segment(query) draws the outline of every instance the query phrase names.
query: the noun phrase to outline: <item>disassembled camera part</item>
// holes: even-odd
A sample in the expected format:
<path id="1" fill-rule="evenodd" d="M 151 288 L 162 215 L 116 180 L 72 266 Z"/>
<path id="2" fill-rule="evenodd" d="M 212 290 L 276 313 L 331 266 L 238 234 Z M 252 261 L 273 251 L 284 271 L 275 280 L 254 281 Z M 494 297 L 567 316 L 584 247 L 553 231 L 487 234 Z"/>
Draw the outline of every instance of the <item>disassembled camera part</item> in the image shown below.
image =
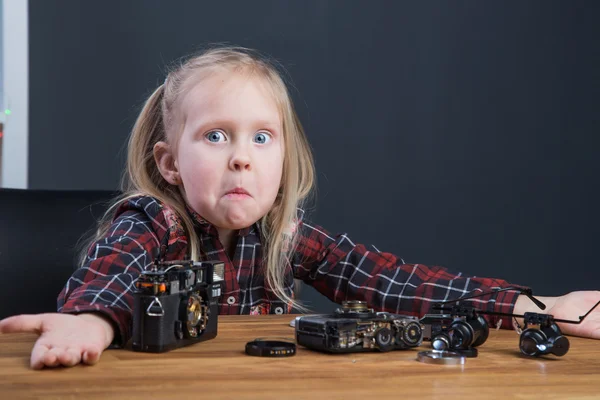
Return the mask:
<path id="1" fill-rule="evenodd" d="M 296 317 L 292 320 L 290 321 L 289 326 L 295 328 L 296 324 L 296 322 L 299 318 L 303 317 L 302 316 L 298 316 Z M 309 315 L 305 315 L 303 316 L 308 316 Z"/>
<path id="2" fill-rule="evenodd" d="M 441 351 L 447 350 L 457 352 L 466 357 L 476 357 L 478 353 L 477 347 L 485 343 L 489 335 L 489 327 L 486 319 L 479 314 L 494 314 L 491 312 L 483 311 L 469 305 L 464 305 L 461 301 L 509 290 L 517 291 L 527 296 L 540 308 L 545 309 L 545 305 L 533 296 L 530 289 L 513 287 L 499 289 L 486 293 L 480 292 L 473 295 L 464 296 L 454 300 L 450 300 L 434 304 L 433 309 L 438 310 L 443 314 L 427 314 L 420 320 L 424 325 L 424 340 L 431 341 L 433 349 Z M 445 305 L 449 303 L 456 303 L 452 305 Z"/>
<path id="3" fill-rule="evenodd" d="M 464 306 L 460 302 L 469 299 L 497 293 L 502 291 L 513 290 L 528 297 L 539 308 L 543 310 L 547 307 L 532 295 L 531 288 L 506 287 L 490 292 L 466 296 L 456 299 L 435 304 L 433 308 L 448 314 L 428 314 L 420 321 L 425 324 L 424 339 L 432 341 L 432 346 L 437 349 L 450 350 L 467 355 L 466 351 L 472 351 L 468 346 L 472 346 L 476 354 L 474 347 L 481 345 L 487 338 L 489 330 L 487 323 L 479 314 L 502 316 L 517 318 L 522 318 L 524 322 L 524 329 L 517 325 L 517 331 L 520 336 L 519 347 L 522 354 L 529 356 L 540 356 L 551 354 L 562 356 L 569 352 L 569 339 L 563 335 L 557 323 L 579 324 L 600 304 L 600 300 L 576 321 L 572 320 L 556 319 L 551 315 L 531 312 L 527 312 L 521 315 L 491 311 L 478 310 L 470 306 Z M 451 302 L 457 302 L 452 306 L 443 306 Z"/>
<path id="4" fill-rule="evenodd" d="M 455 365 L 463 365 L 466 361 L 466 357 L 461 354 L 457 352 L 451 351 L 444 351 L 432 350 L 430 351 L 423 351 L 419 352 L 417 356 L 417 360 L 424 363 L 432 364 Z"/>
<path id="5" fill-rule="evenodd" d="M 156 260 L 150 270 L 142 272 L 136 283 L 136 288 L 133 293 L 134 298 L 132 347 L 134 351 L 155 352 L 163 352 L 213 338 L 217 335 L 217 325 L 218 307 L 224 271 L 224 262 L 211 261 L 195 262 L 190 260 L 172 261 Z"/>
<path id="6" fill-rule="evenodd" d="M 520 334 L 519 347 L 522 354 L 530 356 L 536 356 L 548 354 L 553 354 L 557 356 L 563 356 L 568 352 L 570 345 L 569 340 L 563 335 L 558 326 L 554 321 L 552 315 L 532 313 L 525 313 L 524 316 L 525 329 L 523 330 L 518 326 L 517 332 Z"/>
<path id="7" fill-rule="evenodd" d="M 424 340 L 431 341 L 433 349 L 440 351 L 450 350 L 461 354 L 467 357 L 476 357 L 478 353 L 476 348 L 484 343 L 487 339 L 489 335 L 489 327 L 485 318 L 477 314 L 477 310 L 472 307 L 457 305 L 451 307 L 444 307 L 444 311 L 449 312 L 442 314 L 426 314 L 420 321 L 424 327 L 424 331 L 423 336 Z"/>
<path id="8" fill-rule="evenodd" d="M 519 335 L 520 334 L 519 347 L 522 354 L 530 356 L 539 356 L 549 354 L 553 354 L 557 356 L 564 356 L 568 351 L 570 346 L 568 338 L 563 335 L 557 323 L 580 324 L 600 303 L 599 301 L 576 321 L 560 319 L 555 319 L 552 315 L 527 312 L 521 315 L 494 313 L 498 315 L 508 315 L 515 318 L 522 317 L 524 321 L 524 329 L 517 325 Z"/>
<path id="9" fill-rule="evenodd" d="M 317 315 L 296 317 L 295 322 L 296 339 L 297 343 L 308 348 L 321 351 L 335 353 L 357 352 L 377 350 L 386 351 L 416 347 L 422 343 L 423 337 L 423 326 L 417 318 L 383 312 L 375 312 L 367 307 L 366 303 L 361 301 L 347 301 L 342 303 L 342 308 L 329 315 Z"/>
<path id="10" fill-rule="evenodd" d="M 296 354 L 296 344 L 290 341 L 280 340 L 269 340 L 260 338 L 246 343 L 245 350 L 246 354 L 253 356 L 268 357 L 288 357 Z"/>

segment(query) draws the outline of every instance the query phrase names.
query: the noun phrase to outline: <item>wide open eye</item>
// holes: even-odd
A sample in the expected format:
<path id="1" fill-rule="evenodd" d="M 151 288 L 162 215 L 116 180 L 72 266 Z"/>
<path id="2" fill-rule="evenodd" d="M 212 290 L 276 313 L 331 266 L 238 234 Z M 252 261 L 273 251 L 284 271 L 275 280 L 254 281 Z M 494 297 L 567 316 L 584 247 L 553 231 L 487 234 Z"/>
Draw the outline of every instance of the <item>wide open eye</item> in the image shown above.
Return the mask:
<path id="1" fill-rule="evenodd" d="M 216 131 L 211 131 L 206 134 L 205 137 L 211 142 L 216 143 L 227 140 L 223 132 L 214 130 Z"/>
<path id="2" fill-rule="evenodd" d="M 256 133 L 253 139 L 254 142 L 260 144 L 264 144 L 269 142 L 272 138 L 270 134 L 266 132 L 260 132 Z"/>

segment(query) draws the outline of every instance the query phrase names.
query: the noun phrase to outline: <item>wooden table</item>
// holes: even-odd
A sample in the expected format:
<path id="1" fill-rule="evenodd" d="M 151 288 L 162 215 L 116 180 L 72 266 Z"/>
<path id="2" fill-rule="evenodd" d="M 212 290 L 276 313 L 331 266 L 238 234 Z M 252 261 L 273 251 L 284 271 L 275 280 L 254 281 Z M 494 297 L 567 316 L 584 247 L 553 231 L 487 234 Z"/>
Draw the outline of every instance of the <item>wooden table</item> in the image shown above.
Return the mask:
<path id="1" fill-rule="evenodd" d="M 0 334 L 0 399 L 29 398 L 111 398 L 147 399 L 168 397 L 187 398 L 281 399 L 298 398 L 323 399 L 384 398 L 465 398 L 470 399 L 506 397 L 519 398 L 600 398 L 600 341 L 571 337 L 571 349 L 564 357 L 526 358 L 518 352 L 518 336 L 514 331 L 492 330 L 486 343 L 480 347 L 479 357 L 468 359 L 465 365 L 448 366 L 424 364 L 416 361 L 417 352 L 426 348 L 401 351 L 327 355 L 299 347 L 296 356 L 284 358 L 264 358 L 247 356 L 244 352 L 245 343 L 258 337 L 283 336 L 293 338 L 294 332 L 289 324 L 293 316 L 219 316 L 219 335 L 215 339 L 162 354 L 139 353 L 127 350 L 107 350 L 97 365 L 34 371 L 29 368 L 30 351 L 36 336 L 29 334 Z"/>

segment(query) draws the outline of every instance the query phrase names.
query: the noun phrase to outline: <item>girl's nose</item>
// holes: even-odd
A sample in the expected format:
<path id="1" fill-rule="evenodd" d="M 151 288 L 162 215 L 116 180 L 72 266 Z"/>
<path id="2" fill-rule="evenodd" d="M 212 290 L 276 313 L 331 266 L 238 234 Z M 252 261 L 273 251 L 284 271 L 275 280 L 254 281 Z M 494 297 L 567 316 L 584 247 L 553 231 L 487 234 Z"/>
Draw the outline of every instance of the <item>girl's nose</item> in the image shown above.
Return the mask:
<path id="1" fill-rule="evenodd" d="M 250 171 L 252 167 L 251 164 L 251 160 L 247 150 L 243 148 L 238 148 L 244 146 L 239 146 L 234 152 L 231 158 L 230 163 L 230 169 L 238 171 L 246 170 Z"/>

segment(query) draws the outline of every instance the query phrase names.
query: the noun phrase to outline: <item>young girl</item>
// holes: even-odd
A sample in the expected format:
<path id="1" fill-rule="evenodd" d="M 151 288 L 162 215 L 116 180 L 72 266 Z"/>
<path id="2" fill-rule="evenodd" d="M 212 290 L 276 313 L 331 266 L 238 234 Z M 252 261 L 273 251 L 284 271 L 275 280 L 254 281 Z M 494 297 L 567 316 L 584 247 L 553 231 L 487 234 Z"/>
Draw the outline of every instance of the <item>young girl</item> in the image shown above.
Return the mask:
<path id="1" fill-rule="evenodd" d="M 220 305 L 220 314 L 288 314 L 294 304 L 294 278 L 306 282 L 335 302 L 346 300 L 365 300 L 373 309 L 420 316 L 429 311 L 433 301 L 457 298 L 468 293 L 510 286 L 506 281 L 464 276 L 442 268 L 406 263 L 395 255 L 354 243 L 347 235 L 333 235 L 306 219 L 301 208 L 314 184 L 313 162 L 310 150 L 283 80 L 272 63 L 249 50 L 238 48 L 216 48 L 190 59 L 171 72 L 147 101 L 133 129 L 128 148 L 127 181 L 123 196 L 116 200 L 105 223 L 101 225 L 81 266 L 68 281 L 58 299 L 58 313 L 10 317 L 0 322 L 0 332 L 36 332 L 40 334 L 31 354 L 32 368 L 97 362 L 103 350 L 110 345 L 123 346 L 131 336 L 134 283 L 140 272 L 150 266 L 162 244 L 166 244 L 165 259 L 175 260 L 184 258 L 225 261 L 224 293 Z M 600 299 L 600 292 L 575 292 L 558 298 L 541 298 L 549 307 L 546 311 L 560 318 L 574 319 Z M 539 311 L 528 299 L 507 291 L 477 299 L 478 307 L 503 312 Z M 595 311 L 580 325 L 562 325 L 565 333 L 600 338 L 600 312 Z M 511 327 L 506 317 L 502 326 Z"/>

